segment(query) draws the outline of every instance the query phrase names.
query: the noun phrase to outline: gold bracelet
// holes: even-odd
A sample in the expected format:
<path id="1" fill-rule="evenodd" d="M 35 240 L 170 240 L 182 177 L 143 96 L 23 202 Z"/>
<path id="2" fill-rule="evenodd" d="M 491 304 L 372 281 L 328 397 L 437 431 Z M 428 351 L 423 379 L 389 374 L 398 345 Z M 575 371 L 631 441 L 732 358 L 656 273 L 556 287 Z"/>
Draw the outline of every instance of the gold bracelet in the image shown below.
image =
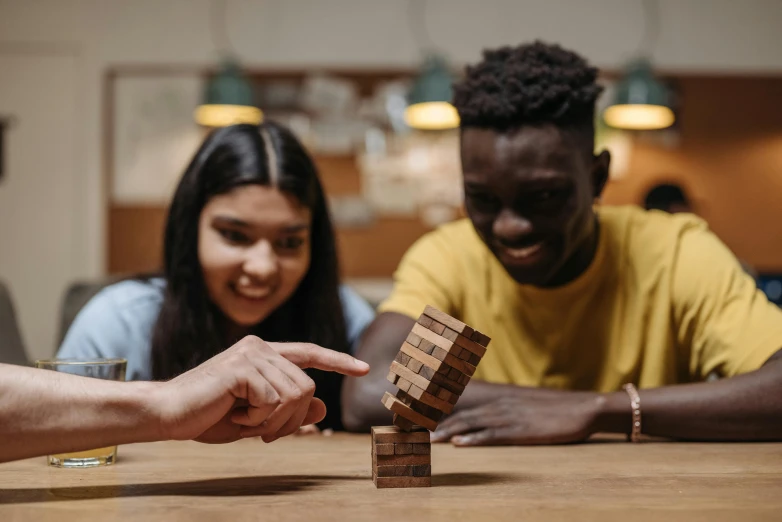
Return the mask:
<path id="1" fill-rule="evenodd" d="M 632 416 L 632 424 L 631 431 L 628 436 L 628 440 L 632 442 L 639 442 L 641 434 L 641 420 L 640 397 L 636 388 L 633 384 L 628 383 L 623 386 L 623 388 L 628 394 L 631 400 Z"/>

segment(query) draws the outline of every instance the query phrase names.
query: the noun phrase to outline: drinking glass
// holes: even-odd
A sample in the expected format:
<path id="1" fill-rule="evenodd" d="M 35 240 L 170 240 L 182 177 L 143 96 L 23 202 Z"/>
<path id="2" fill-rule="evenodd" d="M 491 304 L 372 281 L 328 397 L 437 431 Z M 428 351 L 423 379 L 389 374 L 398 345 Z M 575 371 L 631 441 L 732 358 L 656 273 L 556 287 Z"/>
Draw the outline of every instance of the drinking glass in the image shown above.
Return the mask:
<path id="1" fill-rule="evenodd" d="M 127 359 L 51 359 L 49 360 L 37 360 L 35 364 L 37 368 L 45 369 L 93 378 L 118 381 L 125 381 Z M 66 468 L 84 468 L 110 465 L 116 462 L 117 456 L 117 445 L 83 451 L 50 455 L 46 459 L 50 466 Z"/>

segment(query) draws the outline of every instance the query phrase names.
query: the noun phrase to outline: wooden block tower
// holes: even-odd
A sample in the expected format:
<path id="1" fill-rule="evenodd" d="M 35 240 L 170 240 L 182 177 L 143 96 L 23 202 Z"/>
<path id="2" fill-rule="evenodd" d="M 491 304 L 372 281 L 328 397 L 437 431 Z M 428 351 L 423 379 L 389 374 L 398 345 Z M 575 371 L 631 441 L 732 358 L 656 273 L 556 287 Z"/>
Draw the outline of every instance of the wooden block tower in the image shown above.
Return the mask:
<path id="1" fill-rule="evenodd" d="M 384 406 L 394 413 L 393 426 L 373 427 L 372 432 L 373 480 L 377 488 L 396 487 L 425 487 L 431 484 L 431 472 L 429 431 L 434 431 L 442 417 L 450 413 L 486 351 L 490 338 L 456 319 L 428 305 L 412 329 L 392 364 L 387 378 L 399 388 L 396 396 L 386 392 L 382 400 Z"/>

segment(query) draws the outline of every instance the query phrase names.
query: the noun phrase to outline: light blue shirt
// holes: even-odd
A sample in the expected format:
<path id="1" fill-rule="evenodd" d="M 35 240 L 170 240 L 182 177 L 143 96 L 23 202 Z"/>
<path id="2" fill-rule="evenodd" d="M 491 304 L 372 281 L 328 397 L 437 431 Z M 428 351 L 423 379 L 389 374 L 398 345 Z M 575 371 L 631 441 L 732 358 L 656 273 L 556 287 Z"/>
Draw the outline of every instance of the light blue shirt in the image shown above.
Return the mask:
<path id="1" fill-rule="evenodd" d="M 102 290 L 80 311 L 70 328 L 57 354 L 57 358 L 123 358 L 128 360 L 127 380 L 152 380 L 151 345 L 152 332 L 162 306 L 165 281 L 161 278 L 146 280 L 128 280 L 110 286 Z M 371 306 L 344 284 L 339 290 L 349 343 L 353 352 L 364 330 L 374 318 L 375 313 Z"/>

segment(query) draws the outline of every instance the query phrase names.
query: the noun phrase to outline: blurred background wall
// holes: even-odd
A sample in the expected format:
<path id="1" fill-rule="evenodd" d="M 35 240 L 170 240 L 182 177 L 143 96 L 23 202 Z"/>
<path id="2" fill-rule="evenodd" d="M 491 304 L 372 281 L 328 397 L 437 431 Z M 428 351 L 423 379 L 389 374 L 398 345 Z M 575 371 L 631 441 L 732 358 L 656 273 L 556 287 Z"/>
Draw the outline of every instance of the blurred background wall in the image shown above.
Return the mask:
<path id="1" fill-rule="evenodd" d="M 214 18 L 208 0 L 0 0 L 0 116 L 12 121 L 4 133 L 5 166 L 0 183 L 0 277 L 12 290 L 30 358 L 52 355 L 56 343 L 61 300 L 66 287 L 74 281 L 155 268 L 159 251 L 159 231 L 166 205 L 113 201 L 111 136 L 115 135 L 117 79 L 136 75 L 173 73 L 200 74 L 214 68 L 218 56 L 209 30 Z M 680 111 L 676 132 L 661 139 L 634 139 L 627 163 L 605 191 L 604 204 L 639 203 L 646 189 L 658 180 L 681 182 L 692 194 L 696 210 L 740 257 L 763 271 L 782 271 L 782 2 L 773 0 L 659 0 L 659 35 L 651 56 L 657 71 L 676 84 Z M 407 0 L 228 0 L 225 23 L 241 65 L 258 78 L 286 71 L 334 70 L 394 77 L 414 72 L 422 58 L 420 43 L 413 37 Z M 573 48 L 610 74 L 616 74 L 638 49 L 644 22 L 641 3 L 628 0 L 430 0 L 424 15 L 429 39 L 448 56 L 455 68 L 478 59 L 483 48 L 541 39 Z M 405 247 L 429 227 L 425 219 L 381 217 L 363 227 L 340 230 L 345 276 L 387 280 Z M 362 191 L 355 156 L 341 154 L 316 154 L 330 196 L 351 196 Z"/>

